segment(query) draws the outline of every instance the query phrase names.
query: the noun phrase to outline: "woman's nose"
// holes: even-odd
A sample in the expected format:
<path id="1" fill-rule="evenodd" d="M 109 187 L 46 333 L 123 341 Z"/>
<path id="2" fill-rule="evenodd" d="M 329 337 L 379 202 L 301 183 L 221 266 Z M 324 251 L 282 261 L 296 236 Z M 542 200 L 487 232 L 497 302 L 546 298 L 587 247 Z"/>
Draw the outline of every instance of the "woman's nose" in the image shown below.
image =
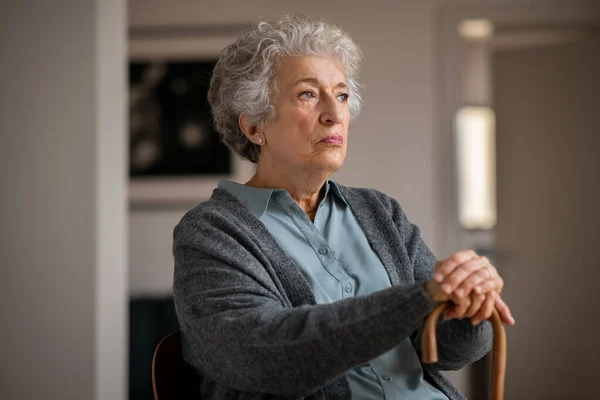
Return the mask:
<path id="1" fill-rule="evenodd" d="M 332 99 L 328 99 L 326 100 L 322 111 L 320 117 L 321 123 L 328 125 L 333 125 L 338 124 L 343 122 L 345 114 L 345 110 L 346 104 L 341 102 L 334 98 Z"/>

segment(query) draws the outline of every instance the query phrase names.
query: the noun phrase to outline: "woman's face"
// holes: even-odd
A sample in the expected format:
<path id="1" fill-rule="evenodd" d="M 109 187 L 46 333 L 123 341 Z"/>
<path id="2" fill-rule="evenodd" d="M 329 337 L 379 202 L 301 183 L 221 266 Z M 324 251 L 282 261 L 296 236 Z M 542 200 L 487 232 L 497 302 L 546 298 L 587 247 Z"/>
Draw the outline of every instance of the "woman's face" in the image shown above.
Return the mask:
<path id="1" fill-rule="evenodd" d="M 342 167 L 346 153 L 349 119 L 348 100 L 349 92 L 341 64 L 333 59 L 318 57 L 288 57 L 281 61 L 275 78 L 276 88 L 274 92 L 273 104 L 275 111 L 275 118 L 262 127 L 266 140 L 266 146 L 262 146 L 260 157 L 269 157 L 274 164 L 307 170 L 333 173 Z"/>

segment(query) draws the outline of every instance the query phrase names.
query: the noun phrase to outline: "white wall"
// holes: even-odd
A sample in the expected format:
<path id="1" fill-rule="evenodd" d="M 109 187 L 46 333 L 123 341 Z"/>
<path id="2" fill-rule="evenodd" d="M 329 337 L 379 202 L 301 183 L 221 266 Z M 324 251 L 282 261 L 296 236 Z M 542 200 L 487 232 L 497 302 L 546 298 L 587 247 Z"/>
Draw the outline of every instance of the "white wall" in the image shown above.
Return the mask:
<path id="1" fill-rule="evenodd" d="M 128 144 L 126 108 L 126 31 L 127 21 L 125 0 L 95 0 L 95 91 L 90 94 L 95 97 L 95 179 L 96 269 L 95 280 L 95 340 L 96 344 L 95 385 L 97 400 L 114 400 L 125 399 L 127 391 L 128 341 L 128 269 L 127 259 L 128 249 L 127 234 L 128 230 L 127 195 L 127 156 Z"/>
<path id="2" fill-rule="evenodd" d="M 2 324 L 0 344 L 0 399 L 81 399 L 116 400 L 125 398 L 126 388 L 126 241 L 124 90 L 124 52 L 125 4 L 118 0 L 105 1 L 87 0 L 47 2 L 21 0 L 3 3 L 0 18 L 1 79 L 0 84 L 0 184 L 1 190 L 0 245 Z"/>

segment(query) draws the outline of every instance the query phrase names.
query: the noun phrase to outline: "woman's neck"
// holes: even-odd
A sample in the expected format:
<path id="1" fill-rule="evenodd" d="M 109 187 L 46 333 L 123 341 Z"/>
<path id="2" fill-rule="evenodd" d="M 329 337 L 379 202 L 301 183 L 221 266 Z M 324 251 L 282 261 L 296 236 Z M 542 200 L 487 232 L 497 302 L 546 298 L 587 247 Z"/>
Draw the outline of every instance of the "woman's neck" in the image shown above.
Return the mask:
<path id="1" fill-rule="evenodd" d="M 291 171 L 280 168 L 265 168 L 258 162 L 256 174 L 245 184 L 252 187 L 274 189 L 286 189 L 292 198 L 312 219 L 321 200 L 323 195 L 322 190 L 324 185 L 330 174 L 321 172 L 301 171 L 297 170 Z"/>

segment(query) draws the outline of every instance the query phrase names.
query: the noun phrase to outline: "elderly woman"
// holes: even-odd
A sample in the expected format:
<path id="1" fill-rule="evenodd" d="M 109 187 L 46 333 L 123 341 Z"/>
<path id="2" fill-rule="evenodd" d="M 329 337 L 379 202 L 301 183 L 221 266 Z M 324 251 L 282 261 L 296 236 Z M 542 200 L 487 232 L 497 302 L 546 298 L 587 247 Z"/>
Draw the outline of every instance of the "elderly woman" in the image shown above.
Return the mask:
<path id="1" fill-rule="evenodd" d="M 210 199 L 186 213 L 174 231 L 174 297 L 182 334 L 183 357 L 201 376 L 200 399 L 458 399 L 463 398 L 438 371 L 458 369 L 482 357 L 491 349 L 492 333 L 488 319 L 495 305 L 507 323 L 514 323 L 499 295 L 503 282 L 486 258 L 465 250 L 438 263 L 419 235 L 419 228 L 409 221 L 395 200 L 375 190 L 344 187 L 327 178 L 342 167 L 346 155 L 349 123 L 362 106 L 357 79 L 361 51 L 339 27 L 301 17 L 286 16 L 273 23 L 263 23 L 241 34 L 234 43 L 223 50 L 214 71 L 208 96 L 216 127 L 226 144 L 241 157 L 256 164 L 256 174 L 245 184 L 221 181 Z M 454 306 L 437 326 L 440 360 L 434 365 L 421 364 L 419 354 L 420 328 L 438 301 L 454 300 Z"/>

